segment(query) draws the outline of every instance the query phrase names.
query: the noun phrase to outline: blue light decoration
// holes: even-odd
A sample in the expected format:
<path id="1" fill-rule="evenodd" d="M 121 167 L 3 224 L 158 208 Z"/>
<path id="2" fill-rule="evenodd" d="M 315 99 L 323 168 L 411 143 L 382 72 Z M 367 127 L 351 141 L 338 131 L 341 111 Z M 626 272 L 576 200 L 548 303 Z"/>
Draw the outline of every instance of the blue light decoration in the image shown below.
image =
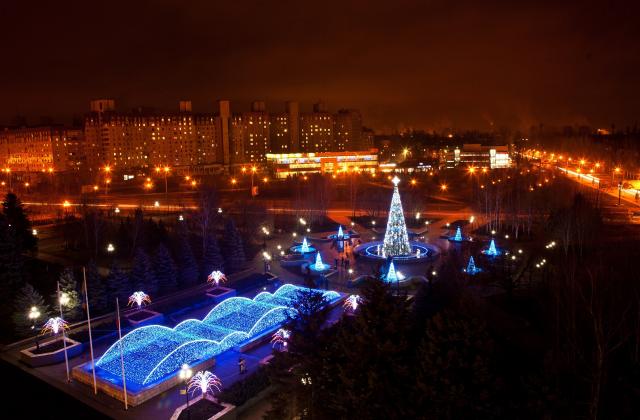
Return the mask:
<path id="1" fill-rule="evenodd" d="M 316 266 L 314 266 L 317 271 L 319 271 L 323 270 L 324 266 L 324 264 L 321 258 L 321 256 L 319 252 L 318 252 L 316 256 L 315 265 Z"/>
<path id="2" fill-rule="evenodd" d="M 411 254 L 412 248 L 409 241 L 402 204 L 398 188 L 399 179 L 396 175 L 392 181 L 394 185 L 392 197 L 383 244 L 382 251 L 384 255 L 392 257 Z"/>
<path id="3" fill-rule="evenodd" d="M 482 271 L 482 269 L 481 269 L 475 265 L 475 262 L 473 256 L 470 256 L 470 258 L 466 269 L 465 270 L 466 273 L 470 275 L 474 275 Z"/>
<path id="4" fill-rule="evenodd" d="M 502 252 L 496 248 L 495 241 L 494 239 L 491 239 L 490 244 L 488 249 L 482 251 L 484 254 L 492 257 L 499 256 Z"/>
<path id="5" fill-rule="evenodd" d="M 304 238 L 303 236 L 303 241 L 301 247 L 301 252 L 304 253 L 309 253 L 310 251 L 308 243 L 305 236 Z"/>
<path id="6" fill-rule="evenodd" d="M 393 261 L 391 261 L 388 269 L 387 274 L 385 277 L 385 281 L 388 283 L 394 283 L 398 281 L 398 277 L 396 271 Z"/>
<path id="7" fill-rule="evenodd" d="M 101 378 L 117 383 L 121 382 L 120 345 L 122 342 L 124 367 L 129 388 L 144 388 L 177 373 L 184 363 L 193 365 L 214 357 L 235 346 L 239 345 L 281 325 L 291 316 L 295 316 L 295 311 L 292 307 L 299 291 L 314 290 L 286 283 L 273 293 L 262 292 L 252 299 L 241 297 L 230 297 L 213 308 L 202 320 L 188 319 L 171 328 L 159 325 L 150 325 L 137 328 L 127 334 L 109 348 L 96 363 L 97 373 Z M 323 294 L 328 302 L 334 302 L 341 297 L 336 291 L 317 291 Z"/>
<path id="8" fill-rule="evenodd" d="M 342 239 L 344 236 L 343 230 L 341 225 L 339 225 L 338 234 L 337 232 L 337 237 L 340 239 Z"/>
<path id="9" fill-rule="evenodd" d="M 449 236 L 449 240 L 458 242 L 462 242 L 464 239 L 462 235 L 461 228 L 459 225 L 456 229 L 456 232 L 454 236 L 450 237 Z"/>

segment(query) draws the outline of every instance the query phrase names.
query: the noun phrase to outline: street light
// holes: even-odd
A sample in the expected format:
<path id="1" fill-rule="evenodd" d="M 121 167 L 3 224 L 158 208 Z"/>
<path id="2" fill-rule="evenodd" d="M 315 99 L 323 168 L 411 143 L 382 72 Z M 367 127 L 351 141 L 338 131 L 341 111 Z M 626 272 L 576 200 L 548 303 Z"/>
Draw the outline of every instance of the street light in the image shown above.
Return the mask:
<path id="1" fill-rule="evenodd" d="M 187 390 L 189 380 L 192 376 L 192 371 L 188 364 L 184 363 L 181 367 L 180 371 L 179 372 L 179 376 L 180 380 L 184 381 L 185 387 L 184 391 L 186 396 L 186 402 L 187 406 L 186 410 L 187 412 L 188 418 L 190 418 L 189 399 L 189 395 L 188 388 Z"/>

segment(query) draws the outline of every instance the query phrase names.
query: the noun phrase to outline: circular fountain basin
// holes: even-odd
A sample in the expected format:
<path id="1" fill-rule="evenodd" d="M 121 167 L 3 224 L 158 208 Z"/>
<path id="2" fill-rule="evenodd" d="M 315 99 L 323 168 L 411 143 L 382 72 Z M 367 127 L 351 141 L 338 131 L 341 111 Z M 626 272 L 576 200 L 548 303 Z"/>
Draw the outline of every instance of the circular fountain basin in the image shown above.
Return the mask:
<path id="1" fill-rule="evenodd" d="M 406 264 L 427 262 L 433 260 L 439 253 L 439 249 L 434 245 L 418 242 L 410 242 L 412 253 L 408 255 L 393 256 L 393 260 L 395 264 Z M 355 250 L 360 256 L 373 261 L 383 261 L 388 258 L 378 254 L 378 246 L 382 249 L 383 241 L 374 241 L 362 244 L 355 248 Z"/>
<path id="2" fill-rule="evenodd" d="M 295 245 L 291 247 L 290 246 L 290 251 L 293 253 L 305 255 L 317 252 L 317 250 L 314 246 L 310 245 L 308 245 L 308 251 L 306 252 L 302 252 L 302 245 Z"/>

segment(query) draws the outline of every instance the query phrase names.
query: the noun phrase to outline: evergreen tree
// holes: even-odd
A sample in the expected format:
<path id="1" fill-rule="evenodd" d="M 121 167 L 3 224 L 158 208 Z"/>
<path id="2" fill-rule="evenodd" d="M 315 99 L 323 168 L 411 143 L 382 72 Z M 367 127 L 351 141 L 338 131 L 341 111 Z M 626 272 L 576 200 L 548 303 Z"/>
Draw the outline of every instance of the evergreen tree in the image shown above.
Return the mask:
<path id="1" fill-rule="evenodd" d="M 106 284 L 99 274 L 97 266 L 94 260 L 91 260 L 87 265 L 86 270 L 87 292 L 90 304 L 90 309 L 92 316 L 95 315 L 105 313 L 111 305 L 108 299 Z"/>
<path id="2" fill-rule="evenodd" d="M 408 237 L 403 209 L 398 188 L 399 179 L 395 176 L 393 180 L 394 186 L 393 193 L 389 213 L 388 220 L 383 243 L 383 253 L 387 256 L 391 256 L 406 255 L 411 253 L 411 248 Z"/>
<path id="3" fill-rule="evenodd" d="M 81 316 L 81 304 L 74 273 L 72 268 L 65 268 L 61 273 L 59 277 L 59 282 L 60 292 L 66 296 L 66 300 L 62 306 L 63 315 L 63 319 L 69 322 L 78 320 Z M 59 297 L 57 291 L 52 294 L 52 300 L 57 307 Z"/>
<path id="4" fill-rule="evenodd" d="M 174 292 L 177 287 L 177 276 L 176 267 L 169 251 L 165 245 L 161 243 L 158 245 L 153 258 L 153 268 L 158 285 L 159 293 L 162 296 Z"/>
<path id="5" fill-rule="evenodd" d="M 107 278 L 107 285 L 109 293 L 109 298 L 112 302 L 111 304 L 115 306 L 115 301 L 116 297 L 120 300 L 120 307 L 127 306 L 128 298 L 133 291 L 127 275 L 123 272 L 118 263 L 114 260 Z"/>
<path id="6" fill-rule="evenodd" d="M 216 236 L 212 234 L 208 235 L 205 241 L 205 247 L 203 255 L 202 270 L 202 277 L 205 277 L 215 270 L 224 271 L 224 260 L 221 253 Z"/>
<path id="7" fill-rule="evenodd" d="M 241 270 L 246 265 L 246 260 L 242 238 L 232 219 L 228 219 L 225 228 L 225 235 L 224 239 L 225 247 L 225 252 L 227 264 L 227 269 L 231 272 L 236 272 Z"/>
<path id="8" fill-rule="evenodd" d="M 158 289 L 157 282 L 153 274 L 149 257 L 142 248 L 136 249 L 132 263 L 132 268 L 129 276 L 132 287 L 137 291 L 143 291 L 151 296 L 156 296 Z"/>
<path id="9" fill-rule="evenodd" d="M 19 290 L 14 301 L 14 312 L 12 317 L 16 331 L 20 336 L 25 336 L 38 333 L 41 327 L 50 315 L 48 306 L 45 304 L 43 296 L 35 290 L 31 284 L 27 283 Z M 29 313 L 32 307 L 36 307 L 40 313 L 40 317 L 35 320 L 29 319 Z"/>
<path id="10" fill-rule="evenodd" d="M 178 266 L 178 281 L 181 287 L 189 287 L 196 284 L 198 280 L 199 272 L 197 264 L 191 246 L 189 232 L 185 224 L 181 223 L 179 225 L 177 245 L 178 244 L 177 254 L 179 259 Z"/>
<path id="11" fill-rule="evenodd" d="M 37 237 L 33 236 L 31 223 L 26 213 L 20 200 L 14 193 L 8 193 L 5 197 L 5 199 L 2 204 L 3 209 L 3 213 L 6 218 L 9 228 L 15 232 L 16 248 L 17 252 L 21 252 L 23 250 L 27 250 L 31 251 L 36 249 L 37 243 Z"/>

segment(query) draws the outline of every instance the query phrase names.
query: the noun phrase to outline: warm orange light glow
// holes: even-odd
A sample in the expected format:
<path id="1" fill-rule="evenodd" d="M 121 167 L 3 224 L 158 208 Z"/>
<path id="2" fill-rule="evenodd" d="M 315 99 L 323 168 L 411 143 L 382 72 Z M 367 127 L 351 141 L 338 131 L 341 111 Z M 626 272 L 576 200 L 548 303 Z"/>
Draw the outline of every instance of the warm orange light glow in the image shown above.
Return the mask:
<path id="1" fill-rule="evenodd" d="M 263 180 L 264 183 L 267 183 L 268 182 L 268 178 L 266 177 L 264 177 Z"/>
<path id="2" fill-rule="evenodd" d="M 158 174 L 161 170 L 161 168 L 159 167 L 155 167 L 155 170 Z"/>
<path id="3" fill-rule="evenodd" d="M 440 188 L 442 191 L 446 191 L 447 189 L 448 188 L 446 184 L 442 184 L 441 183 Z"/>
<path id="4" fill-rule="evenodd" d="M 165 173 L 168 173 L 170 171 L 170 167 L 166 166 L 163 168 L 163 169 Z"/>
<path id="5" fill-rule="evenodd" d="M 411 182 L 411 185 L 416 185 L 417 183 L 418 182 L 414 179 L 413 179 L 409 182 Z"/>
<path id="6" fill-rule="evenodd" d="M 471 174 L 475 173 L 476 168 L 472 166 L 470 167 L 468 167 L 468 172 Z"/>
<path id="7" fill-rule="evenodd" d="M 305 181 L 309 178 L 306 176 L 307 175 L 303 176 L 303 180 L 305 180 Z"/>
<path id="8" fill-rule="evenodd" d="M 231 182 L 234 186 L 237 182 L 238 181 L 234 178 L 233 179 L 232 177 Z"/>
<path id="9" fill-rule="evenodd" d="M 615 170 L 616 173 L 619 173 L 621 169 L 618 167 L 616 167 Z"/>
<path id="10" fill-rule="evenodd" d="M 49 173 L 52 173 L 53 172 L 53 168 L 51 167 L 49 167 L 48 170 Z"/>
<path id="11" fill-rule="evenodd" d="M 187 175 L 186 177 L 185 175 L 185 180 L 188 181 L 190 181 L 191 177 Z"/>
<path id="12" fill-rule="evenodd" d="M 241 170 L 243 173 L 246 172 L 246 167 L 242 167 Z"/>
<path id="13" fill-rule="evenodd" d="M 482 172 L 485 173 L 489 170 L 485 167 L 483 169 L 482 167 Z"/>
<path id="14" fill-rule="evenodd" d="M 71 204 L 70 203 L 68 200 L 65 200 L 62 205 L 64 206 L 62 207 L 68 208 L 66 207 L 70 207 Z"/>
<path id="15" fill-rule="evenodd" d="M 254 174 L 257 170 L 257 169 L 254 165 L 251 169 Z"/>
<path id="16" fill-rule="evenodd" d="M 100 188 L 96 185 L 93 186 L 94 191 L 96 191 Z"/>
<path id="17" fill-rule="evenodd" d="M 104 168 L 104 170 L 106 173 L 110 173 L 111 171 L 111 167 L 108 165 L 107 164 Z"/>
<path id="18" fill-rule="evenodd" d="M 112 183 L 111 182 L 111 179 L 107 179 L 105 182 L 108 184 Z"/>
<path id="19" fill-rule="evenodd" d="M 197 184 L 196 180 L 192 180 L 191 183 L 191 185 L 195 187 Z"/>

